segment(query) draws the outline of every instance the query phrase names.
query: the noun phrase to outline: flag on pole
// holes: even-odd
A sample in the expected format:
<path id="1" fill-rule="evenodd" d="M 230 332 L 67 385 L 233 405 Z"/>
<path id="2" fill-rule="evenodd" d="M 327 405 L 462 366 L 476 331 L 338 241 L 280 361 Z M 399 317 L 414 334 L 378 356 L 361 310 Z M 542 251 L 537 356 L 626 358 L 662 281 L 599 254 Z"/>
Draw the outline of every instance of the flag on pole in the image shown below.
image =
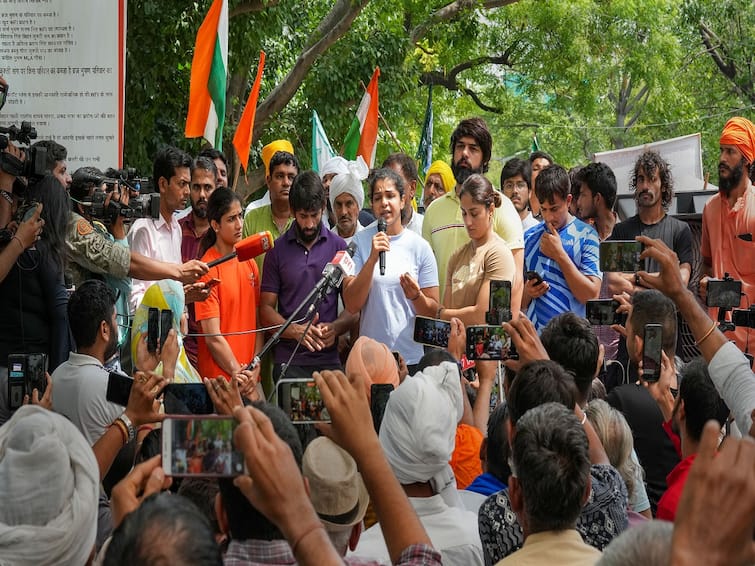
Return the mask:
<path id="1" fill-rule="evenodd" d="M 430 85 L 427 105 L 422 132 L 416 158 L 420 163 L 420 167 L 424 176 L 432 162 L 433 117 L 432 96 L 432 85 Z"/>
<path id="2" fill-rule="evenodd" d="M 355 160 L 357 155 L 361 155 L 370 168 L 373 168 L 377 141 L 379 104 L 378 99 L 378 78 L 380 74 L 379 67 L 376 67 L 369 84 L 358 108 L 356 116 L 349 129 L 344 144 L 344 157 L 349 160 Z"/>
<path id="3" fill-rule="evenodd" d="M 189 105 L 185 131 L 186 137 L 203 137 L 217 149 L 222 150 L 222 136 L 224 123 L 228 49 L 228 7 L 227 0 L 214 0 L 197 34 L 191 70 Z"/>
<path id="4" fill-rule="evenodd" d="M 540 150 L 540 147 L 537 138 L 536 132 L 533 133 L 531 148 L 531 152 L 535 152 Z"/>
<path id="5" fill-rule="evenodd" d="M 246 173 L 248 164 L 249 155 L 252 139 L 253 127 L 256 113 L 256 109 L 265 61 L 265 55 L 264 51 L 260 51 L 260 57 L 257 70 L 256 78 L 248 98 L 240 120 L 233 138 L 233 145 L 236 150 L 241 165 Z"/>
<path id="6" fill-rule="evenodd" d="M 336 155 L 335 151 L 333 150 L 316 111 L 313 109 L 312 118 L 312 152 L 311 157 L 312 167 L 314 171 L 319 173 L 324 165 L 328 160 Z"/>

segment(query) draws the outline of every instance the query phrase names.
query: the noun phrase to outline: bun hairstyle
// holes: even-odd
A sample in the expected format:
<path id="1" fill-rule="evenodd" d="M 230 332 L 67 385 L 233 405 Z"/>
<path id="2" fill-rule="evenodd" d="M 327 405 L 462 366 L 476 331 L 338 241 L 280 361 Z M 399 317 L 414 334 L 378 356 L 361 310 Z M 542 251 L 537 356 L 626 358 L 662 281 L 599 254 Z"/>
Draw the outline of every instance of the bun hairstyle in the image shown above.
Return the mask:
<path id="1" fill-rule="evenodd" d="M 480 174 L 473 174 L 468 177 L 462 185 L 459 197 L 468 194 L 475 203 L 488 207 L 493 206 L 496 208 L 500 207 L 502 203 L 502 194 L 494 188 L 491 182 L 484 176 Z"/>

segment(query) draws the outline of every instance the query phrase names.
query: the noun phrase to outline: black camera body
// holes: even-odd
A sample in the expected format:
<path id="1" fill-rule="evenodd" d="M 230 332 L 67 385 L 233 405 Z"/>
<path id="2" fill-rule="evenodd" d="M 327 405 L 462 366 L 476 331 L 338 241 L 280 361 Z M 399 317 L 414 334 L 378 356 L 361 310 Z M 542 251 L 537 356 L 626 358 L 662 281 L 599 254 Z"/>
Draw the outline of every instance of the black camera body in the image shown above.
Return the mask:
<path id="1" fill-rule="evenodd" d="M 14 141 L 29 146 L 32 140 L 37 138 L 36 129 L 27 121 L 23 121 L 20 128 L 14 125 L 7 127 L 0 127 L 0 169 L 5 172 L 16 177 L 37 178 L 44 176 L 46 172 L 47 150 L 42 147 L 22 147 L 26 158 L 22 160 L 11 154 L 4 151 L 8 146 L 9 142 Z"/>
<path id="2" fill-rule="evenodd" d="M 742 282 L 734 279 L 726 272 L 723 279 L 708 279 L 706 303 L 708 307 L 717 307 L 727 309 L 737 308 L 740 304 L 742 292 Z"/>
<path id="3" fill-rule="evenodd" d="M 733 309 L 731 320 L 735 327 L 740 327 L 755 328 L 755 305 L 751 305 L 748 309 Z"/>

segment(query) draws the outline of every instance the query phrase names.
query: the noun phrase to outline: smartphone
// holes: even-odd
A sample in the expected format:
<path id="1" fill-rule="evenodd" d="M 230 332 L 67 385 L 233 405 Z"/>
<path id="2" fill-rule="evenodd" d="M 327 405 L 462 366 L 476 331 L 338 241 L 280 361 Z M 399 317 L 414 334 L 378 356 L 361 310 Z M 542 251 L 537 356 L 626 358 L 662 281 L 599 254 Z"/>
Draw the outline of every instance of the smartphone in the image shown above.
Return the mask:
<path id="1" fill-rule="evenodd" d="M 448 345 L 448 340 L 450 332 L 450 322 L 446 321 L 419 316 L 415 316 L 414 341 L 423 344 L 434 347 L 446 348 Z"/>
<path id="2" fill-rule="evenodd" d="M 634 240 L 613 240 L 601 242 L 599 248 L 599 259 L 601 271 L 608 272 L 622 272 L 633 273 L 644 269 L 643 260 L 639 259 L 642 251 L 642 244 Z"/>
<path id="3" fill-rule="evenodd" d="M 43 396 L 47 386 L 46 371 L 47 373 L 47 354 L 42 353 L 27 354 L 27 370 L 26 374 L 27 382 L 27 394 L 31 397 L 33 390 L 37 388 L 40 399 Z"/>
<path id="4" fill-rule="evenodd" d="M 287 414 L 294 425 L 332 422 L 322 399 L 320 392 L 313 379 L 305 378 L 292 378 L 290 379 L 281 379 L 277 385 L 277 396 L 279 407 Z"/>
<path id="5" fill-rule="evenodd" d="M 163 401 L 166 414 L 185 415 L 203 415 L 215 413 L 215 408 L 204 384 L 202 383 L 170 383 L 165 386 L 163 390 Z"/>
<path id="6" fill-rule="evenodd" d="M 643 360 L 642 379 L 648 382 L 655 382 L 659 380 L 661 371 L 662 349 L 662 326 L 659 324 L 646 324 L 644 328 Z"/>
<path id="7" fill-rule="evenodd" d="M 151 306 L 148 311 L 148 325 L 147 346 L 148 352 L 153 353 L 157 351 L 157 344 L 159 336 L 159 327 L 160 319 L 159 309 Z"/>
<path id="8" fill-rule="evenodd" d="M 525 277 L 526 281 L 533 280 L 535 285 L 538 285 L 543 282 L 543 279 L 541 275 L 537 272 L 535 271 L 529 270 L 525 272 Z"/>
<path id="9" fill-rule="evenodd" d="M 165 343 L 169 331 L 173 326 L 173 314 L 172 310 L 168 309 L 161 309 L 160 312 L 160 326 L 159 343 L 159 347 L 162 348 Z"/>
<path id="10" fill-rule="evenodd" d="M 106 400 L 113 403 L 126 407 L 128 405 L 128 401 L 133 383 L 133 378 L 116 372 L 110 372 L 108 378 L 108 383 L 106 393 Z"/>
<path id="11" fill-rule="evenodd" d="M 706 304 L 710 307 L 735 308 L 739 307 L 742 293 L 742 282 L 738 280 L 726 279 L 709 279 L 707 286 Z"/>
<path id="12" fill-rule="evenodd" d="M 621 305 L 618 301 L 611 299 L 599 299 L 597 300 L 588 300 L 586 304 L 586 318 L 591 325 L 597 326 L 601 326 L 617 324 L 624 325 L 626 322 L 626 314 L 620 314 L 616 312 L 617 308 Z"/>
<path id="13" fill-rule="evenodd" d="M 516 352 L 509 336 L 503 327 L 494 325 L 467 326 L 467 349 L 466 354 L 468 359 L 473 360 L 496 360 L 517 359 L 518 355 Z"/>
<path id="14" fill-rule="evenodd" d="M 233 435 L 235 423 L 231 416 L 179 416 L 166 418 L 162 424 L 162 464 L 165 475 L 181 477 L 232 477 L 244 473 L 244 464 L 243 455 L 233 449 Z"/>
<path id="15" fill-rule="evenodd" d="M 394 389 L 393 384 L 371 384 L 371 412 L 373 420 L 373 424 L 376 432 L 379 433 L 380 428 L 387 403 L 391 393 Z"/>
<path id="16" fill-rule="evenodd" d="M 489 315 L 488 320 L 489 324 L 500 324 L 511 320 L 511 282 L 503 280 L 490 280 L 489 306 L 488 313 Z"/>
<path id="17" fill-rule="evenodd" d="M 9 410 L 15 410 L 23 405 L 23 399 L 26 394 L 31 398 L 33 390 L 38 389 L 40 399 L 46 390 L 47 355 L 43 353 L 31 353 L 27 354 L 9 354 L 8 359 L 8 388 Z"/>
<path id="18" fill-rule="evenodd" d="M 400 371 L 400 353 L 397 351 L 392 351 L 392 354 L 396 362 L 396 364 Z"/>

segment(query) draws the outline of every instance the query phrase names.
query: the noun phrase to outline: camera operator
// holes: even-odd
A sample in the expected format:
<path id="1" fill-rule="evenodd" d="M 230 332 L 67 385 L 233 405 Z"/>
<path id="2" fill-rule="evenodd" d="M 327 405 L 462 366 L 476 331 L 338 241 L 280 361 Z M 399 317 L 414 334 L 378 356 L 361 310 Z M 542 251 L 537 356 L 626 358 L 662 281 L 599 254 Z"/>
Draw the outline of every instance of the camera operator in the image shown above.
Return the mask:
<path id="1" fill-rule="evenodd" d="M 11 220 L 15 212 L 18 200 L 18 196 L 14 192 L 16 185 L 16 175 L 5 171 L 0 165 L 0 228 L 7 227 Z M 24 158 L 24 151 L 8 140 L 6 147 L 1 151 L 22 162 Z M 3 161 L 9 158 L 4 156 Z"/>
<path id="2" fill-rule="evenodd" d="M 52 140 L 41 140 L 31 145 L 30 149 L 44 148 L 46 151 L 45 169 L 59 180 L 64 187 L 70 189 L 72 181 L 72 177 L 67 168 L 67 149 L 62 145 Z"/>
<path id="3" fill-rule="evenodd" d="M 106 212 L 110 209 L 110 202 L 128 206 L 129 191 L 117 185 L 105 185 L 101 171 L 87 166 L 74 172 L 70 195 L 73 201 L 73 207 L 68 224 L 66 241 L 74 286 L 88 279 L 95 278 L 103 279 L 118 295 L 117 310 L 120 324 L 128 321 L 129 309 L 128 300 L 131 290 L 131 277 L 147 280 L 173 279 L 185 283 L 195 283 L 198 273 L 202 274 L 207 271 L 206 266 L 197 260 L 192 260 L 180 265 L 156 260 L 130 250 L 127 242 L 123 216 L 119 214 L 109 220 L 92 218 L 92 207 L 81 203 L 91 203 L 95 191 L 107 192 L 104 208 Z M 122 336 L 129 335 L 128 328 L 122 328 Z M 128 348 L 122 348 L 123 353 L 127 352 Z"/>

